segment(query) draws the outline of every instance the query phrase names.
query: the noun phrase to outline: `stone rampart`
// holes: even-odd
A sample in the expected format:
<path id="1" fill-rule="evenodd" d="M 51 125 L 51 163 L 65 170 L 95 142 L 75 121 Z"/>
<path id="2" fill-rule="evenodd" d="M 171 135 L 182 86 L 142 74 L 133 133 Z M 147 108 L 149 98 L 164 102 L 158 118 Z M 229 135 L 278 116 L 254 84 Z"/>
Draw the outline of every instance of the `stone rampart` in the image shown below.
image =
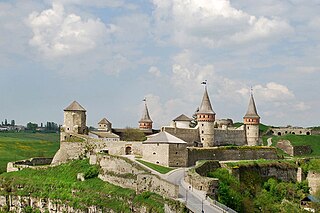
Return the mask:
<path id="1" fill-rule="evenodd" d="M 165 180 L 164 180 L 157 176 L 152 174 L 138 174 L 137 177 L 137 193 L 140 193 L 146 191 L 150 191 L 161 195 L 166 197 L 173 198 L 178 198 L 179 192 L 179 186 L 171 183 Z"/>
<path id="2" fill-rule="evenodd" d="M 232 129 L 228 129 L 214 129 L 214 146 L 218 146 L 233 145 L 242 146 L 247 144 L 245 130 Z"/>
<path id="3" fill-rule="evenodd" d="M 312 152 L 311 146 L 307 145 L 301 145 L 297 146 L 293 146 L 293 156 L 299 156 L 311 154 Z"/>
<path id="4" fill-rule="evenodd" d="M 262 164 L 258 164 L 240 165 L 234 168 L 231 168 L 232 174 L 240 180 L 240 182 L 246 182 L 248 177 L 248 173 L 251 176 L 255 174 L 259 177 L 268 179 L 269 178 L 275 178 L 282 181 L 289 182 L 296 182 L 297 180 L 297 170 L 298 170 L 297 166 L 295 166 L 285 163 L 273 162 L 275 163 Z"/>
<path id="5" fill-rule="evenodd" d="M 220 161 L 239 160 L 245 160 L 268 159 L 278 159 L 277 153 L 275 148 L 269 147 L 250 147 L 247 146 L 243 147 L 221 147 L 203 148 L 191 147 L 187 148 L 188 150 L 188 166 L 195 165 L 196 161 L 201 160 L 216 160 Z"/>
<path id="6" fill-rule="evenodd" d="M 58 164 L 63 163 L 69 160 L 80 159 L 85 157 L 89 157 L 90 154 L 95 153 L 101 153 L 99 152 L 107 153 L 113 155 L 122 155 L 126 154 L 126 150 L 131 149 L 130 153 L 137 155 L 142 155 L 142 142 L 136 142 L 114 141 L 116 142 L 110 141 L 105 141 L 102 139 L 98 139 L 90 138 L 84 135 L 75 135 L 78 137 L 82 137 L 83 141 L 79 142 L 66 142 L 64 141 L 60 142 L 60 148 L 53 158 L 52 164 Z"/>
<path id="7" fill-rule="evenodd" d="M 34 168 L 35 166 L 38 168 L 40 167 L 38 166 L 50 165 L 52 161 L 53 158 L 48 158 L 41 157 L 37 158 L 32 158 L 24 160 L 13 162 L 9 162 L 7 165 L 7 172 L 18 171 L 24 168 Z"/>
<path id="8" fill-rule="evenodd" d="M 197 164 L 195 168 L 195 170 L 199 175 L 203 176 L 207 176 L 207 174 L 210 170 L 211 171 L 217 170 L 216 169 L 221 167 L 220 163 L 218 162 L 220 161 L 213 160 L 209 160 L 211 161 L 206 161 L 203 163 L 198 163 L 197 161 Z"/>
<path id="9" fill-rule="evenodd" d="M 91 155 L 90 158 L 90 162 L 94 163 L 95 162 L 100 166 L 102 171 L 99 176 L 100 179 L 104 180 L 119 186 L 133 189 L 140 193 L 144 191 L 149 191 L 160 194 L 160 195 L 171 198 L 177 198 L 179 193 L 179 187 L 176 185 L 166 181 L 155 175 L 149 173 L 149 171 L 145 169 L 138 164 L 126 158 L 117 156 L 103 155 L 101 154 L 97 156 Z"/>
<path id="10" fill-rule="evenodd" d="M 308 185 L 310 188 L 310 193 L 314 195 L 320 190 L 320 173 L 313 171 L 309 171 L 307 177 Z"/>
<path id="11" fill-rule="evenodd" d="M 312 134 L 312 130 L 307 128 L 297 127 L 273 127 L 275 128 L 271 128 L 270 131 L 273 135 L 278 135 L 278 136 L 290 134 L 301 135 L 310 135 Z"/>
<path id="12" fill-rule="evenodd" d="M 185 180 L 188 183 L 195 189 L 199 190 L 204 191 L 209 195 L 215 196 L 217 188 L 218 188 L 219 184 L 219 179 L 215 178 L 211 178 L 203 176 L 199 174 L 194 170 L 191 169 L 186 173 Z"/>

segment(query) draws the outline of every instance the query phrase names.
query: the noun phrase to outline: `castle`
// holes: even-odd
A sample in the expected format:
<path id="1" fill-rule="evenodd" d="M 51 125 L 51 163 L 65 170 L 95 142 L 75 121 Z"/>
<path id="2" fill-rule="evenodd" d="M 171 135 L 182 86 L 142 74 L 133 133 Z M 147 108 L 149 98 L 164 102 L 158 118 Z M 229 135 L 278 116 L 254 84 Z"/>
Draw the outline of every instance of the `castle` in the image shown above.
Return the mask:
<path id="1" fill-rule="evenodd" d="M 250 159 L 267 158 L 268 155 L 275 158 L 273 149 L 269 154 L 265 152 L 267 149 L 259 151 L 253 151 L 249 148 L 242 152 L 236 151 L 237 155 L 231 152 L 221 155 L 221 151 L 216 153 L 219 147 L 248 147 L 261 145 L 261 139 L 259 132 L 260 117 L 257 112 L 253 94 L 251 93 L 247 111 L 243 118 L 243 125 L 239 127 L 234 127 L 231 119 L 224 119 L 216 120 L 216 114 L 213 110 L 207 89 L 207 85 L 205 85 L 203 97 L 199 109 L 196 114 L 197 125 L 191 128 L 189 123 L 193 120 L 183 114 L 174 119 L 169 126 L 165 126 L 161 127 L 160 132 L 152 128 L 153 121 L 150 116 L 146 100 L 141 118 L 139 122 L 139 129 L 147 136 L 147 140 L 143 141 L 124 141 L 122 135 L 125 129 L 113 129 L 111 122 L 104 118 L 98 123 L 98 128 L 94 130 L 89 131 L 86 125 L 86 111 L 76 100 L 64 109 L 64 123 L 61 129 L 61 140 L 60 149 L 52 162 L 59 163 L 71 159 L 75 159 L 85 155 L 101 152 L 117 155 L 130 154 L 141 156 L 145 160 L 157 164 L 174 167 L 188 166 L 194 164 L 196 160 L 203 159 Z M 205 150 L 207 154 L 206 156 L 199 154 Z M 69 143 L 71 142 L 80 142 L 78 143 Z"/>

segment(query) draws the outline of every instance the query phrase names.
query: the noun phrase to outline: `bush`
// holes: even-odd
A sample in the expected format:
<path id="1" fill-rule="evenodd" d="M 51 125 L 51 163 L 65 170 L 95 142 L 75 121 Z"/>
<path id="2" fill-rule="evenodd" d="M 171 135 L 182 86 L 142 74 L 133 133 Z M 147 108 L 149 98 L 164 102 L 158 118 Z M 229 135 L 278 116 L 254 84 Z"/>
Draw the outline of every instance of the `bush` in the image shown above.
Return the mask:
<path id="1" fill-rule="evenodd" d="M 85 172 L 84 177 L 86 179 L 88 179 L 97 177 L 99 173 L 99 170 L 97 166 L 92 166 Z"/>

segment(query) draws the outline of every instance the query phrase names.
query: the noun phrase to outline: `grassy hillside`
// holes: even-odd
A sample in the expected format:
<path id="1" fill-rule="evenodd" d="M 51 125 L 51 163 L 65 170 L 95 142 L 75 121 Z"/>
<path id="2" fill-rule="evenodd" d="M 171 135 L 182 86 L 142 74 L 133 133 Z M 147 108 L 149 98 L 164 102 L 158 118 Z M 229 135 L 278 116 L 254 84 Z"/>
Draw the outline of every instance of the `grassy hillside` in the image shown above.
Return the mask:
<path id="1" fill-rule="evenodd" d="M 312 150 L 312 153 L 309 155 L 307 156 L 312 156 L 312 157 L 316 156 L 320 156 L 320 135 L 291 135 L 287 134 L 289 135 L 279 136 L 272 136 L 273 147 L 274 146 L 275 146 L 278 141 L 281 140 L 288 140 L 290 141 L 292 145 L 296 146 L 301 145 L 307 145 L 311 146 Z M 264 137 L 264 142 L 267 138 L 269 137 Z"/>
<path id="2" fill-rule="evenodd" d="M 267 130 L 271 127 L 269 126 L 264 124 L 260 124 L 259 127 L 260 132 L 263 134 L 267 132 Z M 241 122 L 237 122 L 233 124 L 233 126 L 238 128 L 239 127 L 243 125 L 243 123 Z"/>
<path id="3" fill-rule="evenodd" d="M 104 209 L 104 212 L 109 212 L 108 210 L 112 209 L 116 212 L 131 212 L 130 208 L 132 205 L 138 207 L 142 205 L 147 207 L 149 212 L 164 212 L 164 203 L 169 203 L 176 205 L 176 209 L 183 208 L 178 201 L 168 200 L 154 193 L 147 192 L 137 195 L 134 190 L 122 188 L 103 181 L 96 177 L 97 175 L 98 167 L 89 165 L 88 160 L 77 160 L 55 167 L 39 170 L 26 169 L 18 172 L 4 173 L 0 175 L 0 188 L 4 188 L 6 191 L 0 191 L 0 194 L 10 193 L 12 194 L 27 195 L 31 194 L 31 196 L 45 198 L 58 199 L 70 206 L 80 209 L 93 205 Z M 77 173 L 84 173 L 87 178 L 85 181 L 81 182 L 76 179 Z M 5 183 L 6 184 L 1 186 L 1 183 Z"/>
<path id="4" fill-rule="evenodd" d="M 59 148 L 59 134 L 55 133 L 28 133 L 22 132 L 16 133 L 0 132 L 0 174 L 6 171 L 6 166 L 8 162 L 12 161 L 21 160 L 33 157 L 53 157 L 55 153 Z"/>

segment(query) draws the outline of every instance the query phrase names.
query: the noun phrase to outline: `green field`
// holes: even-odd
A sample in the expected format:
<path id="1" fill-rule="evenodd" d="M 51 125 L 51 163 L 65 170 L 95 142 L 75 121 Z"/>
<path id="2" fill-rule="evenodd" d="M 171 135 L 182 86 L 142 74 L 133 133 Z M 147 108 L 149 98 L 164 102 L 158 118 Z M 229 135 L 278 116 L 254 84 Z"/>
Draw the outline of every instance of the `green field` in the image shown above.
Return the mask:
<path id="1" fill-rule="evenodd" d="M 0 187 L 3 191 L 0 190 L 0 194 L 6 194 L 8 193 L 16 195 L 26 196 L 30 195 L 36 197 L 56 199 L 78 209 L 82 209 L 92 205 L 105 209 L 103 212 L 110 212 L 110 208 L 115 212 L 133 212 L 129 209 L 133 206 L 138 207 L 145 206 L 148 212 L 164 212 L 164 203 L 168 203 L 172 204 L 174 208 L 179 209 L 184 207 L 177 201 L 166 199 L 159 195 L 149 192 L 145 192 L 138 195 L 135 190 L 123 188 L 103 181 L 96 177 L 98 169 L 96 166 L 89 165 L 88 160 L 78 160 L 57 166 L 38 170 L 26 169 L 16 172 L 4 173 L 0 175 Z M 85 181 L 77 181 L 76 177 L 78 173 L 84 173 L 87 178 Z"/>
<path id="2" fill-rule="evenodd" d="M 293 146 L 307 145 L 311 146 L 312 151 L 313 152 L 309 155 L 306 156 L 313 157 L 319 157 L 320 155 L 320 135 L 291 135 L 287 134 L 289 135 L 279 136 L 272 136 L 272 146 L 275 146 L 278 141 L 283 140 L 289 140 Z M 265 135 L 264 140 L 265 142 L 267 137 L 268 139 L 268 136 L 266 136 Z"/>
<path id="3" fill-rule="evenodd" d="M 173 168 L 166 167 L 159 165 L 148 162 L 141 160 L 137 159 L 137 161 L 156 171 L 162 174 L 165 174 L 173 170 Z"/>
<path id="4" fill-rule="evenodd" d="M 8 162 L 26 159 L 33 157 L 53 157 L 56 152 L 59 148 L 59 134 L 55 133 L 33 133 L 21 132 L 17 133 L 5 132 L 0 132 L 0 174 L 6 171 L 6 166 Z"/>

